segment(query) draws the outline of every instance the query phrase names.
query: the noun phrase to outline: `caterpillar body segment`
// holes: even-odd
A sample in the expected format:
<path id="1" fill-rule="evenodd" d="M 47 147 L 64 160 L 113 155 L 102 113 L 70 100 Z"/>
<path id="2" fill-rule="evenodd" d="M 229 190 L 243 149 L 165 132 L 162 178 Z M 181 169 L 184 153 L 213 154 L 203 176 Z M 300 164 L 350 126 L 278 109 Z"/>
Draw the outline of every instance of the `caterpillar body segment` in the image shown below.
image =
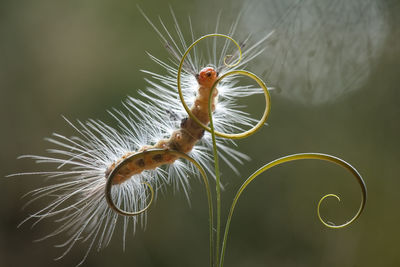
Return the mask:
<path id="1" fill-rule="evenodd" d="M 134 175 L 139 174 L 146 170 L 151 170 L 165 164 L 171 164 L 179 157 L 168 153 L 168 150 L 173 150 L 184 153 L 189 153 L 195 145 L 204 135 L 204 129 L 194 121 L 191 117 L 187 117 L 181 120 L 180 128 L 174 131 L 171 135 L 169 139 L 162 139 L 155 144 L 142 146 L 137 152 L 128 152 L 118 160 L 109 166 L 106 171 L 105 175 L 106 179 L 116 166 L 123 161 L 126 161 L 112 178 L 112 184 L 120 184 L 131 178 Z M 202 123 L 207 126 L 209 122 L 209 117 L 208 106 L 210 101 L 212 101 L 212 111 L 214 111 L 217 103 L 218 91 L 216 87 L 210 100 L 210 91 L 218 77 L 218 73 L 211 67 L 206 67 L 196 76 L 199 86 L 196 98 L 191 108 L 191 113 Z M 138 152 L 142 152 L 150 149 L 166 149 L 165 153 L 150 155 L 143 154 L 141 158 L 133 160 L 126 160 L 130 156 Z"/>

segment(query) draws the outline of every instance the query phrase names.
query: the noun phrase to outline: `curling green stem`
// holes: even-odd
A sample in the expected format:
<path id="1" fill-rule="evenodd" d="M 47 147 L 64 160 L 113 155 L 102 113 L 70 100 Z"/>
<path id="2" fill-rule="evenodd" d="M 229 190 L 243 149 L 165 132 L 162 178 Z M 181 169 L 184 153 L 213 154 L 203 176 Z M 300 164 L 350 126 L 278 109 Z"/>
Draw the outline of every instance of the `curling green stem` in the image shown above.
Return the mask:
<path id="1" fill-rule="evenodd" d="M 367 189 L 365 184 L 360 174 L 355 168 L 345 161 L 339 158 L 329 155 L 325 154 L 313 153 L 302 153 L 285 156 L 275 160 L 265 165 L 252 174 L 242 185 L 236 194 L 233 200 L 229 213 L 226 224 L 222 247 L 221 253 L 220 264 L 219 266 L 222 267 L 224 262 L 224 257 L 226 248 L 226 244 L 230 225 L 234 210 L 238 200 L 241 195 L 247 186 L 257 177 L 262 173 L 275 166 L 285 163 L 297 160 L 306 159 L 313 159 L 322 160 L 334 163 L 339 165 L 347 170 L 355 177 L 361 188 L 361 203 L 359 208 L 355 216 L 345 223 L 340 225 L 333 225 L 329 224 L 322 219 L 320 215 L 320 205 L 323 200 L 328 197 L 334 197 L 339 200 L 338 196 L 333 194 L 329 194 L 321 198 L 318 204 L 317 209 L 318 217 L 321 222 L 327 227 L 336 229 L 346 227 L 357 219 L 361 214 L 365 206 L 367 197 Z"/>

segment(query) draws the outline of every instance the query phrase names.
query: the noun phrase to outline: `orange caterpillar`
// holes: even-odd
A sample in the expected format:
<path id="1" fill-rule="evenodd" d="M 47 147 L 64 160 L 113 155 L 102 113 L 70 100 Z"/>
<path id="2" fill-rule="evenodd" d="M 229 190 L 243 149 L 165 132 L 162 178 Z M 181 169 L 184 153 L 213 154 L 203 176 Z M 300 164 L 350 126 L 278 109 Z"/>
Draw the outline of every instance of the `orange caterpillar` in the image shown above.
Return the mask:
<path id="1" fill-rule="evenodd" d="M 152 146 L 143 146 L 136 152 L 130 152 L 126 154 L 120 159 L 107 168 L 106 173 L 107 178 L 117 165 L 131 155 L 151 149 L 155 148 L 162 149 L 169 149 L 184 153 L 190 152 L 195 144 L 204 136 L 204 129 L 199 125 L 190 117 L 185 117 L 181 122 L 180 128 L 174 131 L 169 139 L 162 139 Z M 199 86 L 196 98 L 191 108 L 191 111 L 198 120 L 205 125 L 208 125 L 209 121 L 209 116 L 208 107 L 210 91 L 213 85 L 216 81 L 218 77 L 218 73 L 213 67 L 206 67 L 196 76 Z M 165 164 L 171 164 L 177 159 L 177 155 L 170 155 L 168 154 L 145 155 L 141 158 L 132 162 L 130 161 L 123 165 L 114 176 L 112 182 L 114 184 L 120 184 L 131 178 L 132 175 L 140 174 L 142 171 L 154 169 Z M 214 111 L 217 101 L 218 91 L 215 87 L 212 97 L 212 111 Z"/>

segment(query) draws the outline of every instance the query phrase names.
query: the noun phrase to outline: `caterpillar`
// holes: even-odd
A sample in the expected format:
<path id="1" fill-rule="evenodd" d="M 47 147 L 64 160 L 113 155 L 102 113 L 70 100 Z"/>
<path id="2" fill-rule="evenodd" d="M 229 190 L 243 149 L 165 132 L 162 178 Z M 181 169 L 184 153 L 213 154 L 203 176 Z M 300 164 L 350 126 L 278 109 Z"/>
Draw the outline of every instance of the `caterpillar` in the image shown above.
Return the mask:
<path id="1" fill-rule="evenodd" d="M 137 152 L 139 152 L 145 151 L 149 149 L 157 149 L 173 150 L 184 153 L 190 152 L 194 146 L 204 135 L 205 130 L 190 117 L 185 117 L 181 122 L 179 129 L 174 131 L 169 139 L 164 139 L 159 141 L 155 144 L 141 147 Z M 218 73 L 211 67 L 206 67 L 199 72 L 196 76 L 199 86 L 196 98 L 191 109 L 192 113 L 199 119 L 201 123 L 207 125 L 209 122 L 208 102 L 212 101 L 212 111 L 214 111 L 217 100 L 218 90 L 215 88 L 211 99 L 209 99 L 210 91 L 218 76 Z M 178 157 L 174 155 L 163 154 L 157 154 L 150 157 L 142 158 L 124 165 L 113 178 L 113 184 L 119 184 L 125 181 L 134 175 L 146 170 L 154 169 L 162 165 L 173 163 Z M 105 175 L 107 178 L 115 166 L 129 156 L 136 152 L 130 152 L 125 155 L 119 160 L 111 165 L 107 170 Z"/>
<path id="2" fill-rule="evenodd" d="M 259 86 L 241 85 L 233 74 L 250 74 L 240 70 L 263 51 L 261 45 L 268 40 L 270 34 L 251 44 L 250 38 L 245 38 L 240 45 L 233 39 L 239 19 L 235 21 L 221 44 L 217 58 L 217 38 L 223 34 L 212 34 L 213 42 L 207 46 L 208 56 L 204 56 L 194 46 L 194 31 L 189 19 L 190 39 L 186 40 L 174 13 L 171 12 L 175 25 L 176 41 L 161 19 L 162 33 L 142 11 L 145 18 L 161 38 L 163 44 L 172 57 L 172 63 L 167 63 L 149 54 L 150 59 L 165 69 L 167 74 L 163 75 L 147 71 L 142 72 L 151 77 L 146 79 L 149 86 L 145 91 L 139 91 L 139 97 L 130 97 L 123 103 L 125 111 L 114 109 L 108 113 L 116 120 L 117 128 L 98 120 L 78 121 L 74 123 L 65 118 L 66 122 L 75 130 L 76 135 L 69 137 L 56 133 L 46 140 L 57 147 L 48 150 L 49 156 L 27 155 L 19 157 L 32 159 L 39 163 L 48 163 L 57 165 L 55 169 L 28 173 L 21 173 L 16 175 L 40 175 L 50 178 L 51 183 L 28 193 L 33 197 L 30 203 L 39 199 L 46 199 L 49 204 L 25 219 L 22 223 L 32 220 L 36 220 L 35 224 L 45 219 L 52 219 L 58 224 L 56 230 L 39 240 L 49 239 L 67 232 L 71 234 L 66 241 L 58 246 L 66 248 L 59 258 L 64 257 L 74 246 L 77 242 L 87 244 L 87 251 L 79 265 L 84 261 L 96 243 L 98 249 L 106 247 L 112 239 L 118 221 L 122 221 L 123 247 L 129 224 L 134 232 L 138 223 L 145 226 L 147 209 L 159 191 L 165 190 L 166 185 L 170 185 L 176 190 L 180 190 L 189 198 L 188 192 L 190 188 L 191 177 L 198 177 L 198 171 L 194 166 L 179 159 L 185 154 L 203 167 L 208 173 L 212 174 L 212 137 L 209 133 L 209 104 L 211 103 L 212 118 L 217 136 L 224 137 L 223 133 L 242 132 L 244 136 L 250 133 L 244 130 L 249 127 L 258 127 L 266 122 L 267 111 L 260 120 L 253 119 L 247 112 L 238 109 L 237 98 L 264 93 L 267 89 L 263 83 L 256 79 Z M 234 162 L 241 163 L 249 157 L 231 147 L 232 141 L 217 137 L 216 142 L 221 152 L 220 156 L 232 170 L 236 170 Z M 116 206 L 130 214 L 141 215 L 131 217 L 121 216 Z M 164 152 L 150 153 L 142 153 L 160 148 Z M 217 25 L 214 32 L 221 32 Z M 235 47 L 233 52 L 231 45 L 233 41 Z M 193 54 L 188 54 L 193 47 Z M 109 193 L 105 195 L 106 187 Z"/>

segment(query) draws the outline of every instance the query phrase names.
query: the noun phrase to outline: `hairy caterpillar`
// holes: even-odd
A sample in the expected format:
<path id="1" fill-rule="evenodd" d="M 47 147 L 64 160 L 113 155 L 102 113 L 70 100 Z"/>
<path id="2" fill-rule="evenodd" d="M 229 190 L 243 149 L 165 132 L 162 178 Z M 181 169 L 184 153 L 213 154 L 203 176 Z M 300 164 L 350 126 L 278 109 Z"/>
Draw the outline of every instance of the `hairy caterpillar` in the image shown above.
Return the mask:
<path id="1" fill-rule="evenodd" d="M 181 122 L 180 129 L 174 131 L 169 139 L 164 139 L 159 141 L 154 145 L 142 146 L 137 152 L 141 152 L 146 150 L 155 148 L 168 150 L 169 149 L 184 153 L 190 152 L 195 144 L 204 136 L 204 129 L 199 125 L 190 117 L 185 117 Z M 207 67 L 202 70 L 196 76 L 199 86 L 197 91 L 198 93 L 191 109 L 192 113 L 200 120 L 200 122 L 206 125 L 209 123 L 208 102 L 212 101 L 212 111 L 214 111 L 217 100 L 218 91 L 215 88 L 211 99 L 209 99 L 210 91 L 218 76 L 218 73 L 211 67 Z M 171 164 L 178 158 L 174 155 L 162 154 L 157 154 L 152 156 L 142 158 L 124 165 L 113 178 L 113 183 L 118 184 L 123 182 L 130 178 L 133 175 L 138 174 L 145 170 L 154 169 L 164 164 Z M 110 166 L 106 172 L 106 178 L 116 165 L 130 155 L 136 153 L 132 152 L 125 155 L 118 161 Z"/>
<path id="2" fill-rule="evenodd" d="M 173 59 L 173 64 L 168 64 L 151 55 L 150 58 L 165 69 L 168 74 L 164 75 L 143 71 L 152 77 L 147 80 L 149 85 L 146 91 L 139 92 L 143 99 L 129 97 L 124 103 L 126 111 L 115 110 L 109 114 L 117 121 L 117 127 L 112 127 L 99 120 L 91 120 L 74 123 L 67 121 L 76 131 L 76 135 L 71 137 L 55 134 L 46 140 L 58 147 L 49 150 L 50 156 L 27 155 L 20 157 L 33 159 L 40 163 L 48 163 L 57 164 L 56 169 L 47 171 L 17 174 L 22 175 L 38 174 L 51 178 L 53 183 L 29 192 L 34 198 L 29 202 L 44 198 L 49 201 L 47 206 L 29 216 L 24 222 L 33 219 L 37 222 L 52 218 L 57 224 L 58 228 L 40 240 L 48 239 L 66 232 L 72 233 L 60 247 L 66 248 L 60 259 L 71 250 L 76 243 L 86 243 L 88 248 L 82 263 L 96 243 L 98 249 L 107 246 L 111 240 L 118 221 L 122 221 L 124 246 L 128 227 L 131 222 L 134 231 L 138 222 L 145 223 L 146 218 L 144 213 L 152 201 L 155 194 L 169 185 L 182 190 L 187 196 L 191 177 L 198 172 L 195 167 L 180 160 L 179 153 L 187 154 L 207 171 L 212 174 L 212 137 L 204 128 L 209 122 L 209 106 L 211 102 L 216 133 L 240 132 L 249 127 L 263 125 L 266 118 L 265 114 L 260 122 L 248 116 L 246 112 L 237 109 L 236 98 L 263 93 L 258 86 L 239 85 L 235 76 L 225 76 L 228 70 L 235 71 L 244 66 L 264 50 L 260 45 L 268 39 L 269 35 L 262 38 L 252 45 L 249 39 L 245 39 L 246 46 L 235 44 L 239 50 L 243 48 L 243 52 L 232 51 L 230 44 L 235 33 L 238 21 L 236 21 L 228 32 L 220 50 L 220 57 L 216 56 L 217 45 L 215 40 L 208 48 L 210 56 L 205 57 L 193 49 L 193 55 L 188 55 L 181 68 L 176 67 L 194 39 L 192 26 L 189 41 L 185 40 L 174 13 L 171 13 L 176 25 L 176 34 L 179 39 L 175 40 L 162 22 L 163 34 L 146 18 L 159 35 Z M 235 171 L 235 167 L 232 161 L 240 163 L 248 157 L 230 146 L 231 142 L 218 137 L 216 141 L 221 151 L 220 157 Z M 142 215 L 133 217 L 121 217 L 112 206 L 121 207 L 124 211 Z M 140 159 L 131 156 L 148 150 L 163 149 L 162 153 L 146 153 Z M 109 191 L 112 204 L 104 193 L 110 175 L 114 176 Z M 181 79 L 182 91 L 177 92 L 177 77 Z M 182 105 L 178 95 L 186 100 L 191 108 L 186 109 L 186 104 Z M 173 112 L 175 116 L 170 116 L 169 111 Z M 166 168 L 157 168 L 164 164 Z M 218 82 L 218 89 L 213 87 Z M 213 95 L 208 97 L 212 89 Z M 215 32 L 221 31 L 216 27 Z M 188 116 L 187 111 L 193 114 Z"/>

